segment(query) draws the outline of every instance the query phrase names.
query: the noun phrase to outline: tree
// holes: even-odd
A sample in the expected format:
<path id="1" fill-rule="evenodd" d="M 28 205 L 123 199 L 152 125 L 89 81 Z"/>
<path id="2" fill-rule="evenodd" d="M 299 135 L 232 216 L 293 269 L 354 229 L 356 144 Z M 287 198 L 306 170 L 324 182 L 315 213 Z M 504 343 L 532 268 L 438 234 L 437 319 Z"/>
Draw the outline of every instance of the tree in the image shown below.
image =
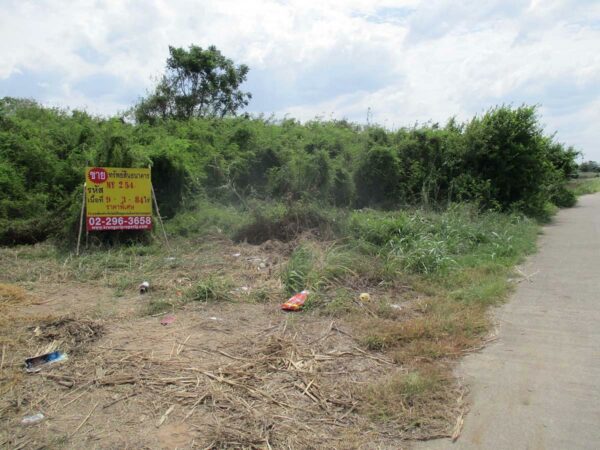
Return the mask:
<path id="1" fill-rule="evenodd" d="M 133 111 L 136 122 L 152 122 L 158 119 L 189 119 L 193 117 L 222 117 L 236 114 L 238 110 L 248 105 L 252 94 L 240 90 L 240 86 L 246 79 L 249 69 L 246 65 L 235 65 L 233 61 L 225 57 L 214 45 L 204 50 L 200 46 L 192 45 L 188 49 L 169 47 L 170 56 L 167 60 L 166 71 L 153 92 L 148 97 L 141 100 Z"/>
<path id="2" fill-rule="evenodd" d="M 600 172 L 600 164 L 597 163 L 599 162 L 593 161 L 588 161 L 580 164 L 579 169 L 582 172 Z"/>

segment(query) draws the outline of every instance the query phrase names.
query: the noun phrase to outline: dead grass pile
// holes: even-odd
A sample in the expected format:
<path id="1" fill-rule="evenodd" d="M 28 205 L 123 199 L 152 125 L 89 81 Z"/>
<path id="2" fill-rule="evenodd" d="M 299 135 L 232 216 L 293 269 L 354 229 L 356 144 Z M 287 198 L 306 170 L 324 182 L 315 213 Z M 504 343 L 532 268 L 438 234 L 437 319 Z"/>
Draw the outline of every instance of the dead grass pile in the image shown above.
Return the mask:
<path id="1" fill-rule="evenodd" d="M 245 344 L 228 351 L 190 345 L 188 340 L 176 344 L 168 358 L 157 358 L 148 350 L 136 351 L 113 347 L 96 347 L 94 352 L 70 359 L 68 363 L 55 366 L 40 376 L 55 383 L 59 401 L 43 409 L 51 413 L 59 411 L 86 393 L 99 400 L 102 411 L 124 401 L 134 402 L 136 410 L 152 412 L 157 428 L 168 422 L 186 423 L 193 429 L 195 444 L 201 448 L 316 448 L 331 444 L 331 439 L 341 439 L 349 427 L 368 431 L 377 426 L 357 413 L 360 400 L 356 393 L 355 385 L 367 386 L 369 378 L 403 370 L 385 358 L 371 354 L 352 346 L 350 340 L 339 332 L 332 322 L 321 336 L 293 334 L 281 326 L 243 340 Z M 30 385 L 26 401 L 50 395 L 48 383 Z M 345 348 L 328 345 L 325 341 L 343 338 L 350 345 Z M 198 359 L 198 352 L 206 356 Z M 66 394 L 64 388 L 70 386 Z"/>
<path id="2" fill-rule="evenodd" d="M 301 206 L 293 209 L 289 209 L 281 215 L 277 216 L 271 216 L 263 214 L 259 211 L 255 211 L 252 222 L 240 228 L 233 238 L 234 241 L 239 242 L 245 241 L 251 244 L 262 244 L 270 240 L 275 240 L 283 242 L 288 242 L 293 240 L 302 234 L 310 233 L 316 237 L 332 237 L 335 224 L 333 219 L 327 216 L 323 211 L 313 208 L 303 208 Z"/>
<path id="3" fill-rule="evenodd" d="M 76 319 L 72 317 L 61 317 L 61 318 L 49 320 L 36 326 L 32 331 L 37 340 L 41 342 L 54 342 L 58 348 L 65 349 L 72 353 L 82 351 L 84 346 L 99 339 L 103 334 L 104 330 L 104 326 L 102 322 L 88 319 Z"/>
<path id="4" fill-rule="evenodd" d="M 26 304 L 28 298 L 26 293 L 21 287 L 11 284 L 6 284 L 0 283 L 0 312 L 4 313 L 5 309 L 16 306 L 22 306 Z"/>
<path id="5" fill-rule="evenodd" d="M 67 317 L 57 318 L 52 316 L 42 317 L 33 317 L 13 316 L 3 324 L 0 330 L 0 347 L 2 353 L 0 357 L 0 416 L 7 416 L 20 410 L 23 405 L 35 404 L 39 399 L 47 397 L 48 392 L 36 399 L 34 391 L 28 389 L 24 362 L 27 358 L 51 352 L 55 350 L 60 350 L 70 355 L 85 353 L 89 344 L 97 339 L 102 335 L 104 327 L 101 322 L 85 319 L 76 319 Z M 52 373 L 42 375 L 52 379 L 64 387 L 73 387 L 75 381 L 72 377 L 56 376 Z"/>

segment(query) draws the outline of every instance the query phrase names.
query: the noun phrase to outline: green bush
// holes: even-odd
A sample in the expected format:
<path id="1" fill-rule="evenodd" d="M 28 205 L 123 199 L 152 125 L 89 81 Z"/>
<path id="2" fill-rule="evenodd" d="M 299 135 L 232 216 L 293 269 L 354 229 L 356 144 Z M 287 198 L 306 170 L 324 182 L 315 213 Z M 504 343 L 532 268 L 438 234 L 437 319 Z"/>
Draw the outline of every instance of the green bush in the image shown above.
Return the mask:
<path id="1" fill-rule="evenodd" d="M 568 189 L 564 186 L 558 186 L 552 196 L 552 203 L 559 207 L 572 207 L 576 204 L 577 200 L 577 196 L 572 191 Z"/>
<path id="2" fill-rule="evenodd" d="M 445 127 L 429 124 L 391 132 L 379 127 L 354 125 L 344 121 L 311 121 L 303 124 L 291 119 L 280 121 L 261 118 L 199 118 L 187 120 L 156 120 L 152 125 L 127 123 L 119 118 L 98 119 L 81 112 L 45 108 L 27 100 L 6 98 L 0 100 L 0 244 L 35 242 L 55 235 L 65 242 L 73 242 L 76 231 L 85 165 L 144 167 L 151 165 L 154 185 L 162 215 L 181 233 L 220 223 L 227 228 L 227 215 L 210 208 L 218 217 L 211 219 L 197 208 L 199 201 L 249 212 L 258 204 L 286 204 L 289 211 L 276 217 L 258 210 L 240 228 L 252 221 L 256 225 L 239 236 L 255 243 L 268 238 L 289 239 L 306 229 L 323 229 L 329 207 L 376 207 L 391 210 L 403 207 L 443 208 L 455 202 L 472 202 L 483 210 L 519 211 L 538 218 L 548 215 L 549 205 L 572 206 L 574 198 L 564 188 L 569 178 L 576 174 L 576 152 L 543 133 L 534 107 L 497 107 L 463 125 L 451 120 Z M 104 242 L 130 240 L 140 233 L 99 233 L 94 237 Z M 296 206 L 319 204 L 320 211 Z M 432 242 L 426 252 L 436 253 Z"/>
<path id="3" fill-rule="evenodd" d="M 400 188 L 404 175 L 402 172 L 400 161 L 395 151 L 391 147 L 375 146 L 367 151 L 359 165 L 355 175 L 355 180 L 358 202 L 358 206 L 381 205 L 390 206 L 401 202 L 403 193 Z"/>

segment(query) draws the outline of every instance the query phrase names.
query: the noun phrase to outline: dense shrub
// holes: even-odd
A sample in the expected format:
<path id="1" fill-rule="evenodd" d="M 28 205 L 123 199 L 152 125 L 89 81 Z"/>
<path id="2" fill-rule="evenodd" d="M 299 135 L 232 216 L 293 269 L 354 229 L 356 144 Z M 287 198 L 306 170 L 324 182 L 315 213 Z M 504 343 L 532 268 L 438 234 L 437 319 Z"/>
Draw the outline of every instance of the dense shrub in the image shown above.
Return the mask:
<path id="1" fill-rule="evenodd" d="M 534 107 L 497 107 L 465 124 L 452 120 L 444 127 L 430 124 L 392 131 L 373 126 L 364 127 L 343 121 L 313 121 L 303 124 L 291 119 L 277 121 L 260 117 L 155 121 L 153 125 L 127 123 L 119 118 L 99 119 L 77 111 L 70 112 L 42 107 L 29 100 L 5 98 L 0 101 L 0 244 L 34 242 L 55 235 L 68 235 L 76 229 L 84 167 L 90 165 L 153 167 L 153 182 L 162 214 L 170 220 L 185 212 L 185 223 L 177 226 L 186 229 L 200 199 L 211 204 L 238 206 L 247 211 L 252 200 L 289 204 L 300 201 L 307 204 L 315 200 L 322 206 L 395 208 L 409 206 L 444 207 L 453 202 L 469 201 L 484 209 L 517 210 L 533 216 L 542 216 L 551 202 L 562 207 L 572 205 L 575 198 L 564 189 L 566 180 L 576 174 L 575 152 L 543 134 Z M 314 225 L 309 214 L 299 222 L 302 228 Z M 289 218 L 280 217 L 276 228 L 284 229 Z"/>

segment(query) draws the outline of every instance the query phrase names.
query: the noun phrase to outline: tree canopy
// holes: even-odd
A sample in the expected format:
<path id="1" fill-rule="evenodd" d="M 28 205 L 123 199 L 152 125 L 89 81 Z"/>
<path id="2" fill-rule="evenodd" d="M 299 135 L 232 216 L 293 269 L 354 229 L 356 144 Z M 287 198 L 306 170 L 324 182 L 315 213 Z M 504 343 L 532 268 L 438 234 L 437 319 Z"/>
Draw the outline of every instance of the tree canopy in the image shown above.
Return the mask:
<path id="1" fill-rule="evenodd" d="M 600 165 L 598 162 L 589 160 L 591 161 L 584 162 L 580 164 L 579 169 L 583 172 L 600 172 Z"/>
<path id="2" fill-rule="evenodd" d="M 195 117 L 223 117 L 227 115 L 234 115 L 248 104 L 252 93 L 241 91 L 240 86 L 246 79 L 249 69 L 244 63 L 236 66 L 232 60 L 226 57 L 214 46 L 210 46 L 205 50 L 198 46 L 192 44 L 189 49 L 169 47 L 170 56 L 167 60 L 166 71 L 152 93 L 137 104 L 133 111 L 136 122 L 152 122 L 158 119 L 189 119 Z"/>

